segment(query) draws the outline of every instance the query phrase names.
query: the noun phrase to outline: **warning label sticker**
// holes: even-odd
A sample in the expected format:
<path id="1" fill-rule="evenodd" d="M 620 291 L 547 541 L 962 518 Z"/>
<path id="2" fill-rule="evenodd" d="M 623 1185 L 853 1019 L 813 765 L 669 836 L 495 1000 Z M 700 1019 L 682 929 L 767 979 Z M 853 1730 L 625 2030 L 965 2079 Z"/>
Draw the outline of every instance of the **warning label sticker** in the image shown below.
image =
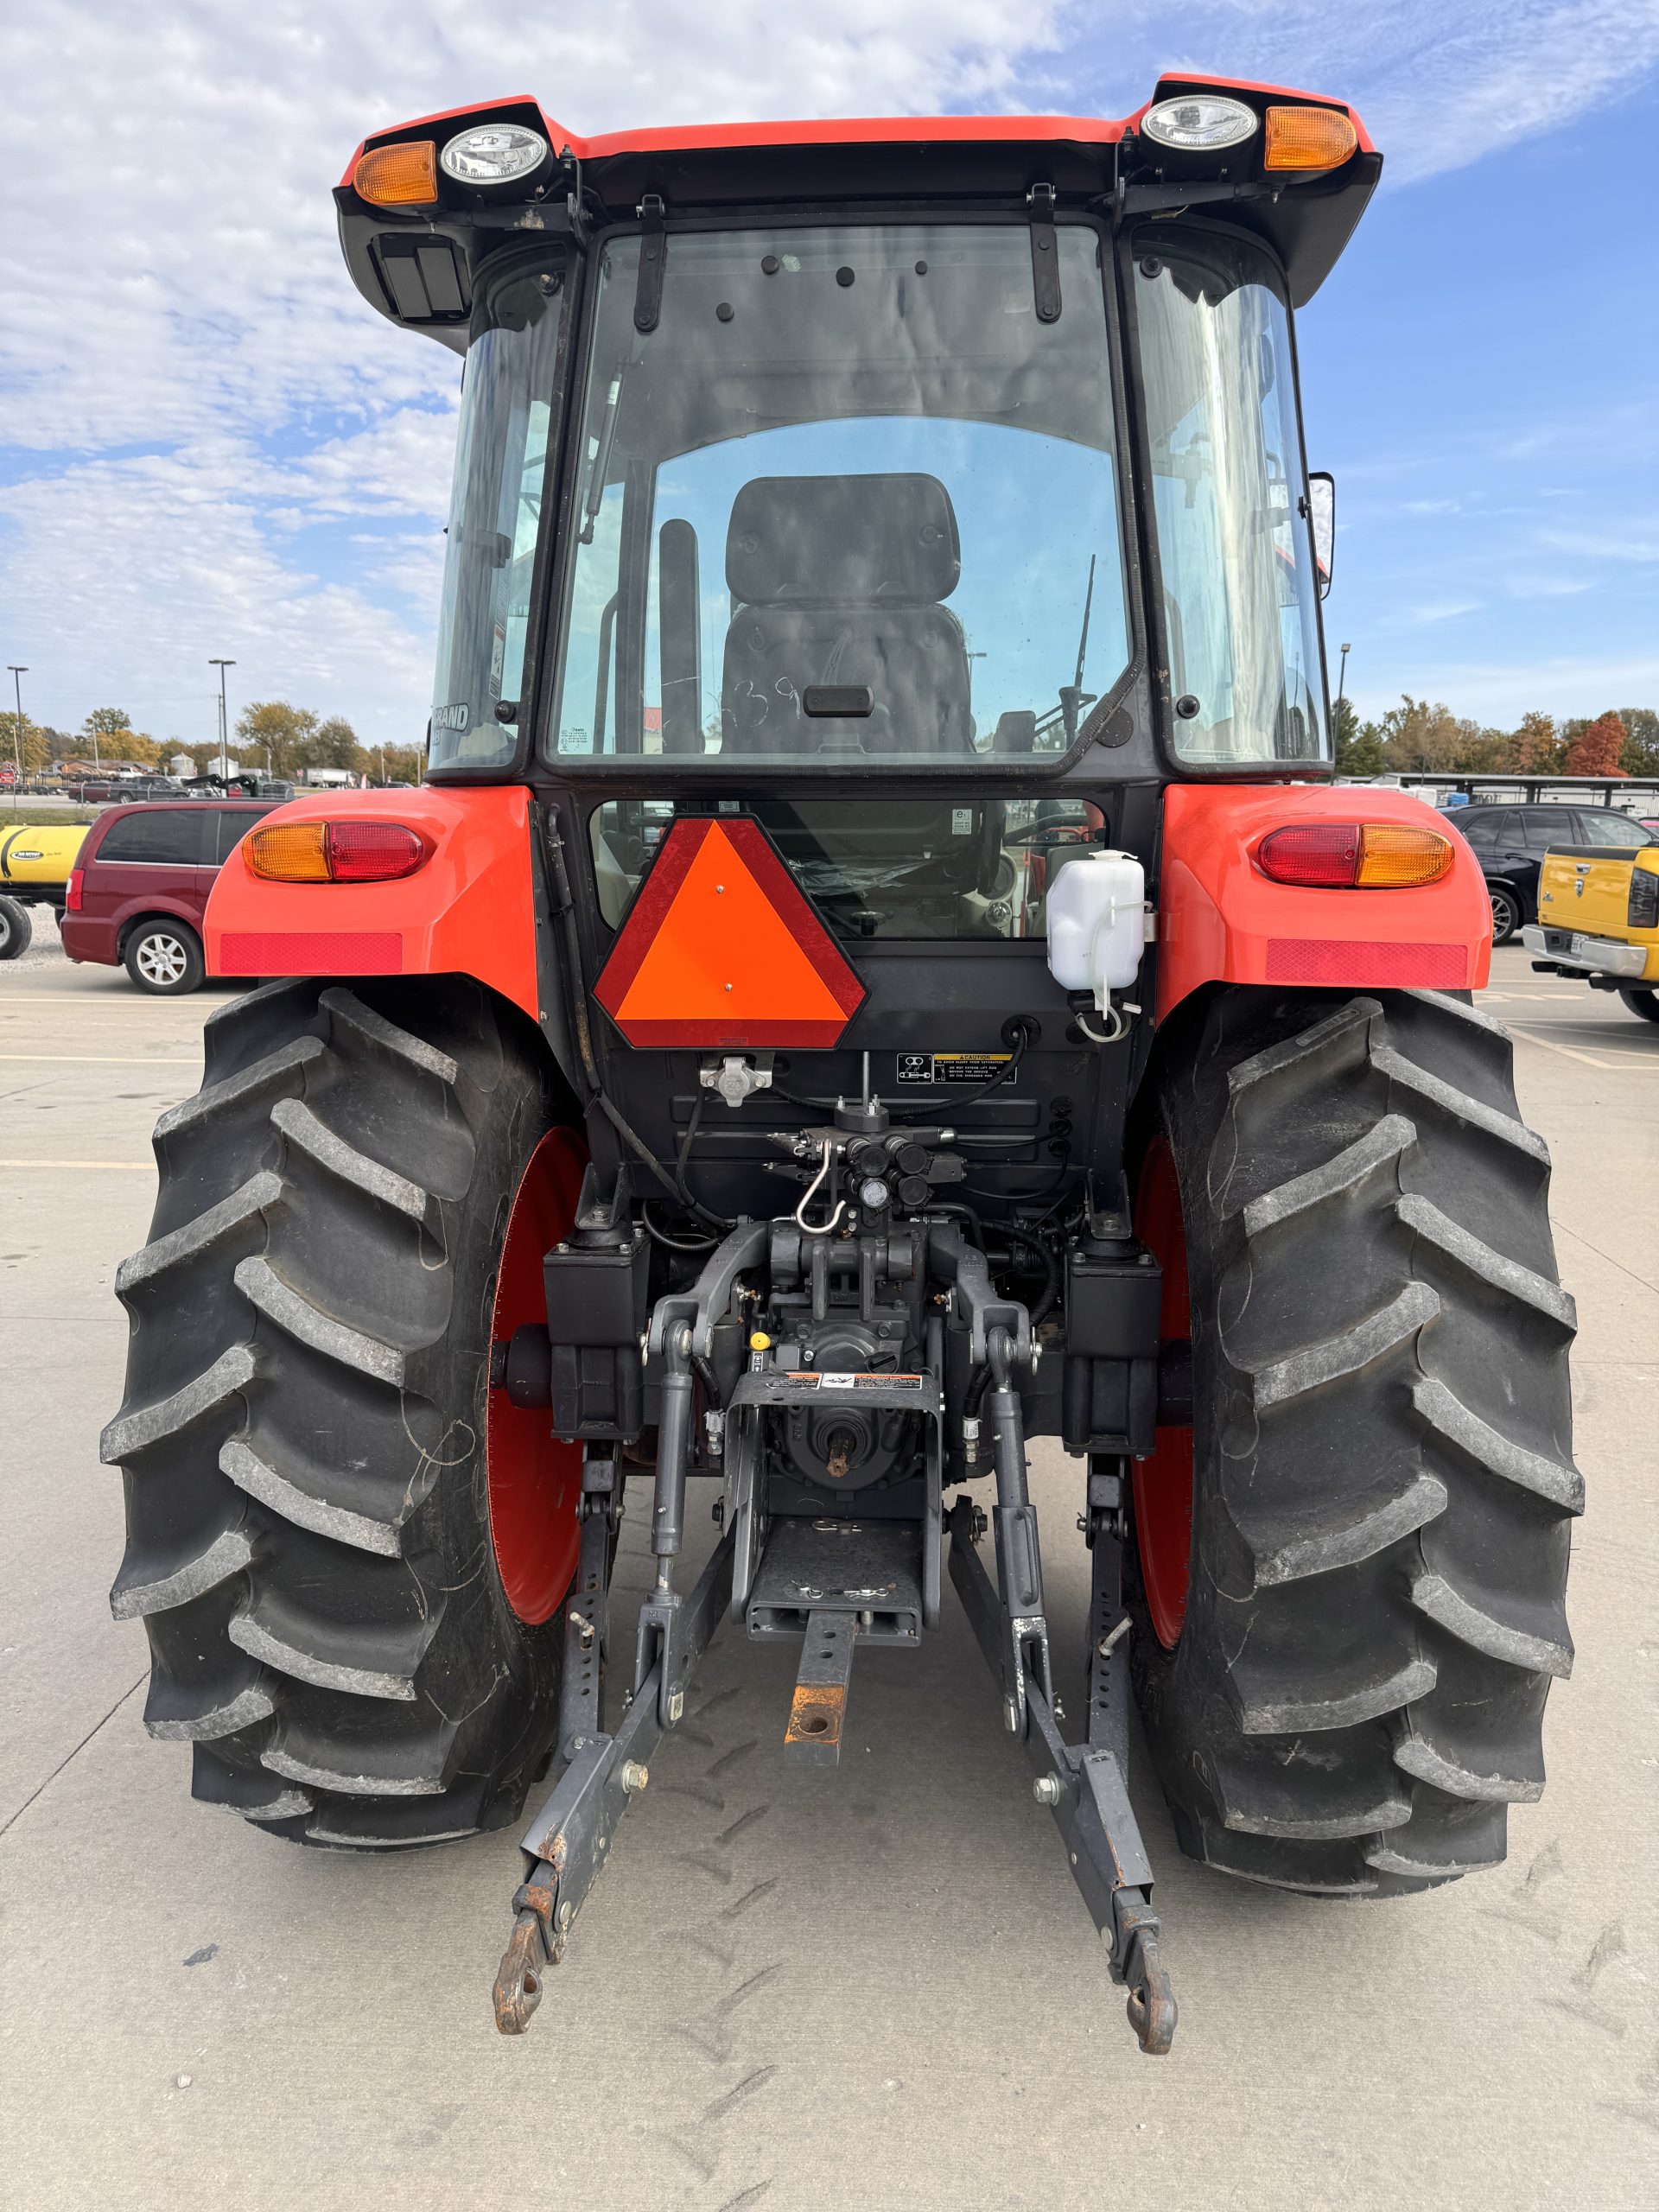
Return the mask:
<path id="1" fill-rule="evenodd" d="M 776 1379 L 802 1389 L 849 1390 L 896 1389 L 909 1392 L 921 1392 L 925 1377 L 918 1374 L 901 1374 L 792 1370 Z"/>
<path id="2" fill-rule="evenodd" d="M 1013 1055 L 1005 1052 L 989 1053 L 906 1052 L 896 1055 L 896 1079 L 902 1084 L 980 1085 L 994 1080 L 1005 1067 Z M 1017 1072 L 1004 1078 L 1008 1086 L 1017 1083 Z"/>

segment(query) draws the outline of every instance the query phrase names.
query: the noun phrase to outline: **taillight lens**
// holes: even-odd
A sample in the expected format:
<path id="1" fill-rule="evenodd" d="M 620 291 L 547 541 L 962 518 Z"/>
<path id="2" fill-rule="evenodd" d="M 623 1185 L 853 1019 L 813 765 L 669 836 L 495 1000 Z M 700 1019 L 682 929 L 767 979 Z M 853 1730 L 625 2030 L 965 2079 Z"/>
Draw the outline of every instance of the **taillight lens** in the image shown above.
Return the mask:
<path id="1" fill-rule="evenodd" d="M 1434 830 L 1391 824 L 1365 824 L 1361 830 L 1362 850 L 1357 887 L 1413 887 L 1438 880 L 1452 866 L 1452 849 L 1450 839 Z"/>
<path id="2" fill-rule="evenodd" d="M 1627 926 L 1635 929 L 1659 929 L 1659 874 L 1637 866 L 1632 871 L 1627 908 Z"/>
<path id="3" fill-rule="evenodd" d="M 247 867 L 254 875 L 270 880 L 306 883 L 361 883 L 397 880 L 415 872 L 429 856 L 429 846 L 419 834 L 401 823 L 360 821 L 313 822 L 272 824 L 250 832 L 242 844 Z"/>
<path id="4" fill-rule="evenodd" d="M 1275 881 L 1299 886 L 1323 887 L 1351 887 L 1355 882 L 1361 854 L 1361 834 L 1357 824 L 1311 824 L 1287 827 L 1274 831 L 1262 842 L 1256 858 L 1262 871 Z"/>
<path id="5" fill-rule="evenodd" d="M 76 868 L 71 871 L 67 878 L 66 890 L 65 910 L 68 912 L 81 912 L 84 880 L 84 870 Z"/>
<path id="6" fill-rule="evenodd" d="M 1389 823 L 1319 823 L 1290 825 L 1268 834 L 1256 849 L 1256 865 L 1274 881 L 1305 887 L 1354 888 L 1411 887 L 1433 883 L 1446 874 L 1452 863 L 1451 840 L 1433 830 Z"/>
<path id="7" fill-rule="evenodd" d="M 435 142 L 426 141 L 393 144 L 368 151 L 359 158 L 353 174 L 353 188 L 360 198 L 372 204 L 388 207 L 424 207 L 435 205 L 438 200 Z"/>
<path id="8" fill-rule="evenodd" d="M 339 822 L 327 824 L 327 855 L 333 880 L 342 883 L 391 880 L 405 876 L 420 867 L 429 855 L 425 842 L 404 824 L 371 822 Z"/>
<path id="9" fill-rule="evenodd" d="M 1345 162 L 1357 148 L 1357 132 L 1350 117 L 1333 110 L 1299 105 L 1269 107 L 1266 110 L 1263 168 L 1269 171 L 1318 171 L 1328 169 Z"/>

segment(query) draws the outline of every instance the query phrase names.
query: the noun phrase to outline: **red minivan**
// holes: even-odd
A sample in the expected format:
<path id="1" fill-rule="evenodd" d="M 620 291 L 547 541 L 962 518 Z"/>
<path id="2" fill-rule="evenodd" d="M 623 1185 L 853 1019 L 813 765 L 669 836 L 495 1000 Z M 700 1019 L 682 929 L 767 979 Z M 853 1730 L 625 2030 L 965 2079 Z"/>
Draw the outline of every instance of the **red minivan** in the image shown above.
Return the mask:
<path id="1" fill-rule="evenodd" d="M 206 975 L 200 930 L 207 899 L 219 868 L 249 828 L 281 802 L 192 800 L 111 806 L 99 815 L 88 831 L 68 881 L 60 931 L 65 950 L 73 962 L 124 965 L 140 990 L 177 996 L 199 988 Z"/>

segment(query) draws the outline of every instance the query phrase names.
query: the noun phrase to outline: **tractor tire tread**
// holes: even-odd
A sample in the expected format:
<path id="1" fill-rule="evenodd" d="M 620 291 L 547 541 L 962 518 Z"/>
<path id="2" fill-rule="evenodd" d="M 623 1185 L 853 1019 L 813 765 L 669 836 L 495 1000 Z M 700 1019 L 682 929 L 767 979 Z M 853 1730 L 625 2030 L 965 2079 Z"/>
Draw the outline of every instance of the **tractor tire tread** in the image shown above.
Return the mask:
<path id="1" fill-rule="evenodd" d="M 1217 993 L 1166 1063 L 1160 1109 L 1182 1182 L 1198 1395 L 1215 1408 L 1212 1457 L 1202 1457 L 1186 1623 L 1173 1651 L 1157 1644 L 1132 1570 L 1136 1688 L 1183 1847 L 1222 1872 L 1314 1894 L 1393 1896 L 1437 1885 L 1503 1857 L 1505 1807 L 1541 1792 L 1544 1694 L 1573 1663 L 1564 1602 L 1570 1518 L 1583 1508 L 1583 1482 L 1572 1462 L 1567 1357 L 1576 1313 L 1557 1275 L 1547 1211 L 1548 1150 L 1515 1110 L 1509 1040 L 1497 1024 L 1450 994 L 1382 992 L 1332 1004 L 1331 993 Z"/>
<path id="2" fill-rule="evenodd" d="M 515 1817 L 556 1729 L 559 1632 L 518 1623 L 502 1592 L 483 1523 L 481 1375 L 505 1180 L 552 1114 L 544 1064 L 483 990 L 457 978 L 349 986 L 281 980 L 217 1011 L 207 1025 L 204 1087 L 156 1127 L 161 1183 L 151 1238 L 117 1277 L 132 1331 L 125 1401 L 102 1438 L 103 1458 L 126 1469 L 129 1544 L 111 1599 L 118 1618 L 143 1618 L 151 1645 L 149 1732 L 193 1746 L 195 1794 L 283 1836 L 333 1847 L 406 1847 L 496 1827 Z"/>

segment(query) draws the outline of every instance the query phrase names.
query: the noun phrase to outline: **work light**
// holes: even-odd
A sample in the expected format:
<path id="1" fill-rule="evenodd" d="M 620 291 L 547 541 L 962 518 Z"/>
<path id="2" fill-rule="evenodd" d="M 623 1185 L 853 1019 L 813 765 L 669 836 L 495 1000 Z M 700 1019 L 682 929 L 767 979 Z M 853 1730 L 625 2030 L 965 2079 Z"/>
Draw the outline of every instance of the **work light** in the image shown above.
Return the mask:
<path id="1" fill-rule="evenodd" d="M 1161 144 L 1183 150 L 1203 151 L 1218 150 L 1241 143 L 1255 133 L 1258 118 L 1250 107 L 1236 99 L 1214 93 L 1185 94 L 1159 102 L 1148 109 L 1141 123 L 1144 134 Z"/>
<path id="2" fill-rule="evenodd" d="M 439 163 L 445 173 L 461 182 L 478 186 L 499 185 L 524 177 L 541 165 L 549 154 L 546 141 L 535 130 L 517 124 L 497 122 L 472 127 L 449 140 L 442 149 Z"/>

